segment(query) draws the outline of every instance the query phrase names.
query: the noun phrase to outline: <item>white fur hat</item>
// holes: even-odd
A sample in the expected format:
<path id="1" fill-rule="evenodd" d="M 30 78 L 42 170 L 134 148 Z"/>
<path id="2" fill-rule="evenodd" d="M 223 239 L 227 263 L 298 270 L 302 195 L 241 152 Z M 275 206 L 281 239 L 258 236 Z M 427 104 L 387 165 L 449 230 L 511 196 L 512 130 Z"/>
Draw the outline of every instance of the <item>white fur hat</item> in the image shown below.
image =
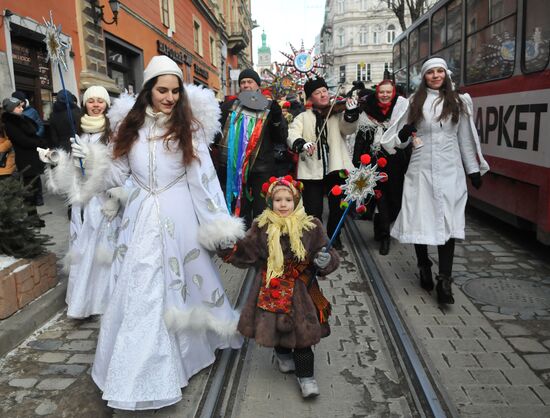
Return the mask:
<path id="1" fill-rule="evenodd" d="M 111 103 L 109 94 L 107 90 L 102 86 L 95 85 L 90 87 L 84 92 L 83 97 L 83 103 L 86 103 L 87 100 L 91 98 L 98 98 L 102 99 L 106 102 L 107 106 L 111 106 Z"/>
<path id="2" fill-rule="evenodd" d="M 144 85 L 150 80 L 157 76 L 171 74 L 177 76 L 183 83 L 183 75 L 182 71 L 176 62 L 164 55 L 160 55 L 153 57 L 147 66 L 144 72 L 144 76 L 143 85 Z"/>

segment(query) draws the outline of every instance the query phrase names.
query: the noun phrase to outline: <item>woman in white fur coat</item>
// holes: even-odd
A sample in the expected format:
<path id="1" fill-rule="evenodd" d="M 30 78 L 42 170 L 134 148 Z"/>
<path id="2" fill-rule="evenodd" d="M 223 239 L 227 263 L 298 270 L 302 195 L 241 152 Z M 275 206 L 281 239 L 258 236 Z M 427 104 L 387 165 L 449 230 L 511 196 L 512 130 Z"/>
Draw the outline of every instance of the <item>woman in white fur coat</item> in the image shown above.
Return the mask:
<path id="1" fill-rule="evenodd" d="M 69 198 L 72 204 L 70 224 L 70 247 L 64 263 L 69 270 L 66 299 L 68 317 L 80 319 L 104 313 L 115 283 L 110 273 L 120 220 L 117 216 L 119 205 L 117 195 L 120 190 L 114 189 L 107 192 L 100 192 L 86 202 L 81 201 L 74 193 Z M 82 116 L 79 122 L 79 142 L 87 144 L 97 144 L 106 148 L 111 135 L 109 121 L 105 115 L 110 105 L 110 99 L 107 90 L 101 86 L 92 86 L 85 91 L 83 98 Z M 75 167 L 67 154 L 62 150 L 57 150 L 58 154 L 62 155 L 57 164 L 46 168 L 47 187 L 54 192 L 63 194 L 70 190 L 66 179 L 78 177 L 80 167 Z M 42 152 L 41 157 L 47 162 L 52 163 Z M 67 174 L 72 172 L 73 176 Z"/>
<path id="2" fill-rule="evenodd" d="M 454 89 L 447 64 L 442 58 L 433 57 L 424 63 L 421 70 L 422 80 L 417 92 L 408 100 L 397 101 L 391 120 L 396 120 L 381 139 L 382 146 L 390 153 L 396 153 L 394 148 L 412 146 L 413 150 L 404 181 L 402 206 L 390 234 L 401 242 L 414 244 L 418 263 L 421 287 L 429 291 L 434 287 L 431 269 L 432 264 L 428 256 L 427 245 L 436 245 L 438 249 L 439 272 L 436 289 L 439 303 L 446 304 L 455 303 L 451 287 L 455 239 L 465 239 L 465 209 L 467 198 L 466 173 L 474 187 L 479 188 L 481 184 L 481 177 L 489 168 L 481 153 L 479 141 L 473 118 L 473 105 L 469 94 L 460 94 Z"/>
<path id="3" fill-rule="evenodd" d="M 215 349 L 241 347 L 242 339 L 236 331 L 238 315 L 232 308 L 223 288 L 218 271 L 209 253 L 222 243 L 234 242 L 244 236 L 242 221 L 229 215 L 215 170 L 209 155 L 208 145 L 219 130 L 219 108 L 212 92 L 197 86 L 184 86 L 182 72 L 175 62 L 165 56 L 155 56 L 144 71 L 144 85 L 131 109 L 119 126 L 112 143 L 112 156 L 105 156 L 91 145 L 73 143 L 73 157 L 82 157 L 87 172 L 89 189 L 119 186 L 127 181 L 128 197 L 123 215 L 113 270 L 115 289 L 102 321 L 92 376 L 110 407 L 128 410 L 156 409 L 179 402 L 182 389 L 193 375 L 215 361 Z"/>

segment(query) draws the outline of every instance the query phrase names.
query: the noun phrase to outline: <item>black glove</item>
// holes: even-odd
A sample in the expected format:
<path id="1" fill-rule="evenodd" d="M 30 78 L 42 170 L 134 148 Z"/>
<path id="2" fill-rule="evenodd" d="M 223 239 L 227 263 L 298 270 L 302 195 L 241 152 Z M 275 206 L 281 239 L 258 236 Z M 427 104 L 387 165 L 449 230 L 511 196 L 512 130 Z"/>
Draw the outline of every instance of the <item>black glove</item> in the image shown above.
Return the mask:
<path id="1" fill-rule="evenodd" d="M 475 189 L 479 189 L 482 185 L 482 179 L 480 173 L 481 172 L 476 172 L 469 174 L 470 181 L 472 185 Z"/>
<path id="2" fill-rule="evenodd" d="M 302 152 L 303 148 L 307 141 L 305 139 L 301 138 L 297 138 L 294 142 L 292 146 L 292 151 L 299 154 L 300 153 Z"/>
<path id="3" fill-rule="evenodd" d="M 280 122 L 282 118 L 282 110 L 276 100 L 273 100 L 270 109 L 271 120 L 274 122 Z"/>
<path id="4" fill-rule="evenodd" d="M 417 130 L 413 125 L 405 124 L 402 129 L 399 131 L 398 136 L 401 142 L 406 142 L 413 132 L 417 132 Z"/>

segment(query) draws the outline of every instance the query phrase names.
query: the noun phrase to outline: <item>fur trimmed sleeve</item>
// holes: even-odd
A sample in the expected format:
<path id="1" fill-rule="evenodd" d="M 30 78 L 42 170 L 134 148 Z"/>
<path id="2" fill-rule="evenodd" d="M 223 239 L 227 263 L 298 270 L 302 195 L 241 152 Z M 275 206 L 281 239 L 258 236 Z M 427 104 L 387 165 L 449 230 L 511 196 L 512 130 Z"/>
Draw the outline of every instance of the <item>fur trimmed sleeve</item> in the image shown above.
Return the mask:
<path id="1" fill-rule="evenodd" d="M 395 148 L 404 148 L 410 144 L 410 140 L 406 141 L 402 143 L 398 136 L 399 132 L 406 122 L 408 114 L 408 110 L 409 102 L 407 98 L 399 97 L 394 107 L 390 121 L 390 126 L 381 138 L 380 143 L 389 154 L 395 154 Z"/>
<path id="2" fill-rule="evenodd" d="M 267 256 L 267 244 L 266 240 L 261 238 L 266 236 L 264 232 L 257 226 L 257 221 L 254 221 L 252 225 L 244 237 L 237 242 L 233 249 L 223 250 L 218 251 L 218 255 L 226 262 L 239 268 L 246 268 L 266 262 Z"/>

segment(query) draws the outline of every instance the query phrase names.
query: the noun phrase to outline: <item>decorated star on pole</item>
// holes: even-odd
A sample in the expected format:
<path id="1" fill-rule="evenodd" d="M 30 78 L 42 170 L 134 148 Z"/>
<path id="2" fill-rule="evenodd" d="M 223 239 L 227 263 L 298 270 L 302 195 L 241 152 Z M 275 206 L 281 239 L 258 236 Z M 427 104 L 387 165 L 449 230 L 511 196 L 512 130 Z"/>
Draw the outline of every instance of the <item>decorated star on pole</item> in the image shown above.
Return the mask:
<path id="1" fill-rule="evenodd" d="M 296 49 L 291 43 L 290 46 L 292 53 L 280 51 L 287 59 L 286 63 L 277 64 L 288 69 L 289 75 L 292 76 L 297 84 L 303 84 L 309 76 L 321 77 L 323 75 L 319 72 L 327 67 L 320 62 L 322 55 L 313 55 L 314 46 L 307 50 L 304 47 L 303 40 L 301 43 L 300 49 Z"/>
<path id="2" fill-rule="evenodd" d="M 45 39 L 48 55 L 48 59 L 54 64 L 62 63 L 61 64 L 66 72 L 68 68 L 65 57 L 65 50 L 69 48 L 69 45 L 61 39 L 61 25 L 56 26 L 53 20 L 52 12 L 50 11 L 50 20 L 43 18 L 46 28 L 46 41 Z"/>
<path id="3" fill-rule="evenodd" d="M 371 165 L 371 156 L 365 153 L 361 157 L 361 165 L 348 172 L 343 173 L 341 177 L 346 177 L 344 185 L 338 186 L 334 186 L 331 193 L 336 196 L 345 194 L 341 201 L 341 206 L 347 208 L 351 203 L 355 203 L 357 212 L 361 213 L 366 211 L 366 206 L 371 198 L 376 195 L 375 189 L 379 181 L 384 183 L 389 178 L 385 172 L 378 171 L 379 167 L 382 168 L 387 164 L 386 160 L 382 157 L 378 158 L 377 164 Z"/>

